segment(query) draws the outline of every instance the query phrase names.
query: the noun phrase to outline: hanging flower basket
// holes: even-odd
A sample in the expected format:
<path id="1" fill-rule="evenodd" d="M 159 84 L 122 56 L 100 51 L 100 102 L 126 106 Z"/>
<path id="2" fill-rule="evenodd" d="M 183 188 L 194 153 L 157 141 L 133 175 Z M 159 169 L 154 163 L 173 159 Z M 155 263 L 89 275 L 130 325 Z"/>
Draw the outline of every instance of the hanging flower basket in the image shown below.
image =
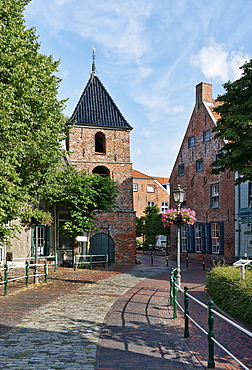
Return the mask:
<path id="1" fill-rule="evenodd" d="M 169 209 L 165 211 L 162 215 L 162 220 L 164 228 L 165 227 L 167 227 L 173 224 L 174 225 L 179 225 L 184 224 L 189 225 L 193 225 L 196 220 L 196 215 L 195 211 L 194 211 L 189 208 L 187 209 L 183 208 L 179 210 L 179 215 L 177 209 Z"/>

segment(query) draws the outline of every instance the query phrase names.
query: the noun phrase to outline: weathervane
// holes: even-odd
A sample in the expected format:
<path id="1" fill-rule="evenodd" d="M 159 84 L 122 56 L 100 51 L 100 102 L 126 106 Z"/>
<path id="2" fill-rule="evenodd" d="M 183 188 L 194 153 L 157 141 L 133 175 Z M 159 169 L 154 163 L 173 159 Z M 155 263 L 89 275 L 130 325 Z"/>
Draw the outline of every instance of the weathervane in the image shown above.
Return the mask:
<path id="1" fill-rule="evenodd" d="M 92 67 L 92 74 L 95 75 L 96 74 L 95 59 L 95 54 L 96 50 L 93 44 L 92 48 L 93 52 L 92 56 L 93 60 Z"/>

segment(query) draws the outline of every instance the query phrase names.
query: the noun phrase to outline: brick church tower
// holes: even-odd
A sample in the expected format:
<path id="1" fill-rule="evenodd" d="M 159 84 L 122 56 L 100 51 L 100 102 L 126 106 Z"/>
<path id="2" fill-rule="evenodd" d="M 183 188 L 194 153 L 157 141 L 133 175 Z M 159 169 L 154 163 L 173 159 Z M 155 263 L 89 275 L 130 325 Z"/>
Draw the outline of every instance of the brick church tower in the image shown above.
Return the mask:
<path id="1" fill-rule="evenodd" d="M 92 254 L 108 253 L 110 262 L 121 263 L 135 263 L 136 253 L 135 239 L 136 235 L 136 219 L 133 207 L 132 170 L 132 164 L 130 161 L 130 133 L 132 128 L 125 119 L 113 100 L 96 74 L 96 70 L 93 56 L 92 73 L 84 90 L 69 121 L 73 126 L 70 131 L 67 143 L 67 148 L 70 154 L 70 161 L 80 169 L 84 169 L 88 172 L 105 176 L 109 176 L 117 185 L 119 189 L 119 194 L 117 200 L 117 208 L 115 212 L 105 212 L 97 214 L 97 229 L 90 233 L 90 250 Z"/>

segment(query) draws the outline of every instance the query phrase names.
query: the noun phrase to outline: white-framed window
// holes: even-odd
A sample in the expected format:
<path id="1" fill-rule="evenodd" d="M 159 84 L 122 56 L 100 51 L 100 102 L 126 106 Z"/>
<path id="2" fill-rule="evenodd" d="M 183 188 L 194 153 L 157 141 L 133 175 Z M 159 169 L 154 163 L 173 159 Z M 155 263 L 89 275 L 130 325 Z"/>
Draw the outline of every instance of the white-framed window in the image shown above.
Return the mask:
<path id="1" fill-rule="evenodd" d="M 202 241 L 201 228 L 201 224 L 199 223 L 195 223 L 194 226 L 195 245 L 195 252 L 201 252 L 202 250 Z"/>
<path id="2" fill-rule="evenodd" d="M 220 249 L 219 242 L 219 224 L 218 222 L 214 222 L 212 223 L 211 224 L 211 230 L 212 248 L 212 253 L 216 253 L 218 254 Z"/>
<path id="3" fill-rule="evenodd" d="M 147 201 L 147 206 L 154 206 L 155 204 L 155 202 L 153 201 Z"/>
<path id="4" fill-rule="evenodd" d="M 187 229 L 186 225 L 181 225 L 181 251 L 183 252 L 187 252 Z"/>
<path id="5" fill-rule="evenodd" d="M 168 202 L 162 202 L 161 205 L 161 211 L 162 213 L 168 209 Z"/>
<path id="6" fill-rule="evenodd" d="M 195 136 L 192 136 L 188 138 L 188 148 L 194 147 L 195 145 Z"/>
<path id="7" fill-rule="evenodd" d="M 200 159 L 196 160 L 196 172 L 200 172 L 203 171 L 203 159 Z"/>
<path id="8" fill-rule="evenodd" d="M 210 141 L 211 137 L 210 133 L 211 135 L 211 130 L 207 130 L 203 132 L 203 142 L 205 142 Z"/>
<path id="9" fill-rule="evenodd" d="M 147 192 L 149 192 L 154 193 L 155 191 L 155 185 L 147 185 Z"/>
<path id="10" fill-rule="evenodd" d="M 138 189 L 138 184 L 134 183 L 133 184 L 133 191 L 136 191 L 137 193 Z"/>
<path id="11" fill-rule="evenodd" d="M 213 208 L 218 208 L 219 206 L 219 183 L 215 183 L 210 185 L 210 207 Z"/>

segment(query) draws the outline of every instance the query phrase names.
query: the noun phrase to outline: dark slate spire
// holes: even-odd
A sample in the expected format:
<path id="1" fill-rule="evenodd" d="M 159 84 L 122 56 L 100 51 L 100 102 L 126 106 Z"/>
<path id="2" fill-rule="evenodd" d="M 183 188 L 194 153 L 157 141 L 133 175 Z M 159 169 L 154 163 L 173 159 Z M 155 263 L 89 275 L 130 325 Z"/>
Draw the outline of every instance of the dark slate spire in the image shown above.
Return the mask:
<path id="1" fill-rule="evenodd" d="M 71 117 L 68 122 L 80 125 L 95 126 L 117 128 L 123 128 L 131 130 L 132 128 L 128 123 L 105 88 L 96 74 L 94 48 L 93 49 L 93 54 L 92 73 L 90 78 Z"/>

